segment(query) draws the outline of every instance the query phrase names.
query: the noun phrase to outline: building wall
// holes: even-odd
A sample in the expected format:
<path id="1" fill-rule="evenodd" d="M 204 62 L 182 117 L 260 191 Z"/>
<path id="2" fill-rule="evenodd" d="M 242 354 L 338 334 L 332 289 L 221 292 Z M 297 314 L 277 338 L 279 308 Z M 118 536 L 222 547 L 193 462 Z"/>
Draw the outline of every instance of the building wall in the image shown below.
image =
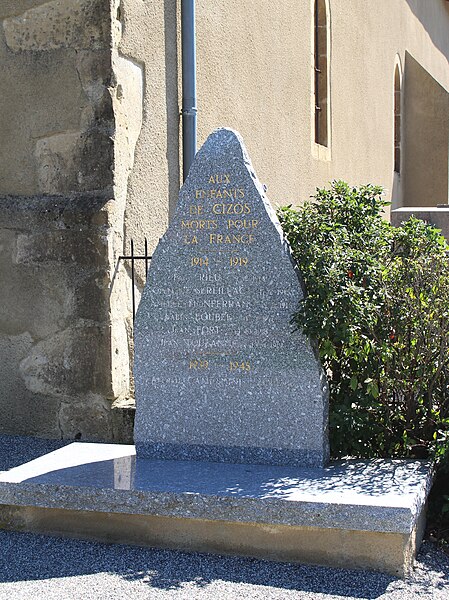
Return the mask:
<path id="1" fill-rule="evenodd" d="M 405 152 L 403 159 L 404 180 L 403 197 L 407 206 L 422 206 L 429 207 L 448 203 L 449 127 L 449 92 L 406 51 L 404 77 L 404 120 L 403 135 Z"/>
<path id="2" fill-rule="evenodd" d="M 129 265 L 118 260 L 132 237 L 139 253 L 147 236 L 152 251 L 174 211 L 182 174 L 180 170 L 180 2 L 170 0 L 2 0 L 0 8 L 0 258 L 0 353 L 2 432 L 88 439 L 124 439 L 124 429 L 110 407 L 130 398 L 131 331 Z M 258 174 L 274 204 L 299 204 L 332 179 L 344 179 L 352 184 L 381 183 L 393 205 L 440 202 L 447 198 L 449 55 L 449 3 L 445 0 L 357 0 L 328 0 L 329 26 L 330 146 L 327 150 L 314 144 L 313 0 L 272 2 L 197 0 L 199 144 L 218 126 L 232 127 L 242 134 Z M 393 173 L 393 132 L 394 68 L 399 63 L 403 74 L 403 156 L 400 176 Z"/>
<path id="3" fill-rule="evenodd" d="M 0 368 L 2 383 L 0 387 L 0 432 L 82 439 L 116 439 L 121 426 L 111 408 L 113 402 L 129 395 L 129 333 L 130 323 L 128 274 L 116 268 L 122 251 L 127 176 L 131 167 L 135 129 L 141 110 L 140 68 L 121 60 L 112 49 L 120 33 L 116 17 L 116 4 L 98 0 L 3 0 L 0 7 L 0 58 L 2 82 L 0 88 Z M 138 95 L 137 112 L 129 106 Z"/>
<path id="4" fill-rule="evenodd" d="M 406 51 L 447 94 L 449 87 L 449 3 L 445 0 L 379 0 L 374 4 L 366 0 L 349 3 L 345 0 L 330 0 L 330 56 L 331 146 L 328 155 L 320 158 L 313 143 L 313 1 L 283 0 L 274 10 L 271 2 L 244 3 L 234 0 L 225 3 L 197 0 L 199 144 L 215 127 L 226 126 L 237 129 L 244 138 L 259 177 L 267 185 L 269 198 L 276 204 L 300 204 L 332 179 L 344 179 L 352 184 L 375 183 L 385 186 L 387 198 L 395 205 L 418 202 L 414 178 L 420 178 L 420 169 L 412 155 L 408 161 L 403 147 L 403 168 L 400 177 L 393 174 L 393 92 L 395 60 L 405 69 Z M 127 234 L 139 240 L 146 232 L 154 245 L 165 228 L 168 214 L 175 204 L 179 180 L 178 142 L 179 84 L 179 25 L 173 0 L 166 0 L 158 6 L 134 0 L 123 0 L 125 33 L 120 50 L 145 64 L 146 82 L 143 125 L 136 152 L 136 170 L 131 176 L 126 218 Z M 426 139 L 426 156 L 447 156 L 448 140 L 442 136 L 437 140 L 430 134 Z M 417 112 L 422 99 L 408 96 L 406 100 L 410 113 Z M 422 183 L 431 187 L 440 174 L 423 178 Z M 405 198 L 403 187 L 408 175 L 412 181 Z M 429 103 L 428 114 L 435 108 Z M 427 198 L 434 196 L 431 188 Z"/>

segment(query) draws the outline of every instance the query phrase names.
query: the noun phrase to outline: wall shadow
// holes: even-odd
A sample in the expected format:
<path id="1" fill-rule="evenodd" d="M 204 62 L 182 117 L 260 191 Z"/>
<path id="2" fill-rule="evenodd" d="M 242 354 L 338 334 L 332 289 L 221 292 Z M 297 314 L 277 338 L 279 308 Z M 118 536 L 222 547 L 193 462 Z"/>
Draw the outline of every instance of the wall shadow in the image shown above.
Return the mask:
<path id="1" fill-rule="evenodd" d="M 449 125 L 449 94 L 410 53 L 406 51 L 403 84 L 404 103 L 402 136 L 403 142 L 403 167 L 401 175 L 403 179 L 403 206 L 434 206 L 447 203 L 448 199 Z"/>
<path id="2" fill-rule="evenodd" d="M 438 48 L 443 54 L 448 55 L 449 47 L 447 28 L 447 20 L 440 18 L 437 12 L 440 10 L 437 6 L 433 11 L 433 7 L 428 6 L 433 3 L 428 0 L 406 0 L 411 10 L 423 25 L 436 48 Z M 447 13 L 447 18 L 449 21 L 449 2 L 442 0 L 440 1 L 441 7 L 441 11 Z"/>

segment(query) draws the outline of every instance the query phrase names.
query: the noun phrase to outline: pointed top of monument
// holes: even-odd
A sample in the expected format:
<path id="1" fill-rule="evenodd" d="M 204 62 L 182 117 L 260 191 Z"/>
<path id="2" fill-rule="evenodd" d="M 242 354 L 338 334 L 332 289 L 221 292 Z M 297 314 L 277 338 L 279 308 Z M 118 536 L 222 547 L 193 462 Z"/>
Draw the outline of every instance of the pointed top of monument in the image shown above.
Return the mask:
<path id="1" fill-rule="evenodd" d="M 221 165 L 231 162 L 238 161 L 242 161 L 246 165 L 254 179 L 257 179 L 248 153 L 242 138 L 238 132 L 230 128 L 222 127 L 214 130 L 208 137 L 197 153 L 190 169 L 185 185 L 189 183 L 189 179 L 204 168 L 204 163 L 219 161 Z"/>
<path id="2" fill-rule="evenodd" d="M 242 138 L 238 132 L 230 128 L 221 127 L 214 130 L 208 137 L 206 141 L 200 149 L 199 153 L 221 154 L 224 152 L 228 152 L 232 149 L 241 151 L 245 160 L 249 160 L 249 158 Z"/>

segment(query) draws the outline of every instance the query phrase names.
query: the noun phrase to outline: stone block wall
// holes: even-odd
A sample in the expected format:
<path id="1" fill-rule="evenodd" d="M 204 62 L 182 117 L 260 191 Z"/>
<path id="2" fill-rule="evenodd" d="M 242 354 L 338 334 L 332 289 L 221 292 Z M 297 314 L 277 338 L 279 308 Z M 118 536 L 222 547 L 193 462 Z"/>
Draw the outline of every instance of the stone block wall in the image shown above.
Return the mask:
<path id="1" fill-rule="evenodd" d="M 127 179 L 134 160 L 134 148 L 140 129 L 143 83 L 140 67 L 118 54 L 121 26 L 119 0 L 3 0 L 0 7 L 0 60 L 3 78 L 0 95 L 0 322 L 0 432 L 72 439 L 130 441 L 131 431 L 127 412 L 112 409 L 130 396 L 129 338 L 132 319 L 129 274 L 118 258 L 123 252 L 124 219 Z"/>
<path id="2" fill-rule="evenodd" d="M 0 193 L 27 195 L 38 193 L 54 194 L 111 188 L 113 184 L 113 146 L 112 137 L 114 130 L 113 101 L 110 91 L 112 77 L 111 62 L 111 23 L 109 2 L 101 0 L 60 0 L 27 2 L 28 10 L 18 13 L 21 3 L 7 1 L 5 6 L 0 7 L 0 59 L 2 66 L 2 83 L 0 129 L 1 136 L 0 153 L 1 170 L 0 179 Z"/>
<path id="3" fill-rule="evenodd" d="M 4 432 L 79 439 L 112 438 L 112 423 L 109 415 L 110 403 L 115 394 L 109 374 L 111 370 L 111 345 L 110 326 L 107 319 L 109 303 L 109 218 L 103 197 L 43 197 L 1 197 L 0 202 L 0 267 L 2 278 L 0 297 L 0 368 L 2 385 L 0 391 L 1 428 Z"/>

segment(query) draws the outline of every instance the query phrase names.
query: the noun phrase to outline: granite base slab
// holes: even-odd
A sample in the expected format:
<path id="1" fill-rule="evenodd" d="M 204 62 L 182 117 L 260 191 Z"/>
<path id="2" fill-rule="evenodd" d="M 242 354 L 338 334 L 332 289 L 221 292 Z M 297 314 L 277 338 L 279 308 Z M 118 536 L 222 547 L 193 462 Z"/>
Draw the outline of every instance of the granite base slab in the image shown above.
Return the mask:
<path id="1" fill-rule="evenodd" d="M 74 443 L 14 468 L 0 473 L 0 526 L 4 527 L 69 535 L 193 550 L 243 554 L 274 559 L 375 569 L 403 576 L 411 568 L 423 528 L 425 504 L 431 483 L 431 465 L 422 461 L 375 460 L 371 461 L 346 460 L 332 463 L 325 469 L 185 461 L 167 461 L 136 458 L 134 446 L 107 444 Z"/>

